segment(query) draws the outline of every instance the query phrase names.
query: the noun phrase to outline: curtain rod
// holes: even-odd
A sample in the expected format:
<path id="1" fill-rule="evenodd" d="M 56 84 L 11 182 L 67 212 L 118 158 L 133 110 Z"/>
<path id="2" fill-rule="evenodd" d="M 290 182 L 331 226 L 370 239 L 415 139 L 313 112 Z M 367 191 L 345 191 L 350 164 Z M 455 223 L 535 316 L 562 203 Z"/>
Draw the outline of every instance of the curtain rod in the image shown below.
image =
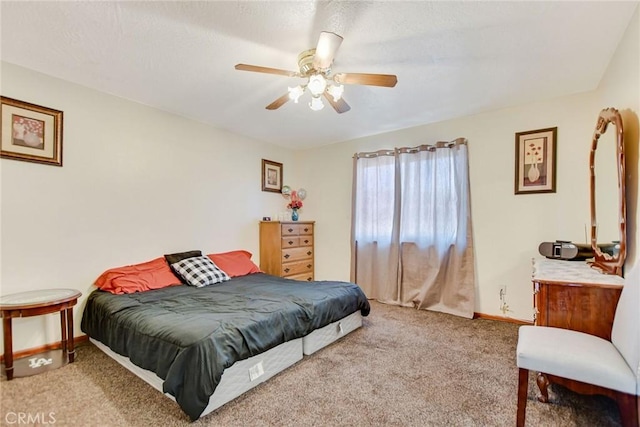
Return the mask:
<path id="1" fill-rule="evenodd" d="M 466 138 L 458 138 L 451 141 L 439 141 L 433 144 L 425 144 L 414 147 L 406 147 L 380 150 L 373 152 L 367 152 L 355 153 L 353 157 L 356 158 L 369 158 L 381 156 L 388 156 L 395 155 L 396 152 L 401 153 L 412 153 L 422 151 L 434 151 L 438 148 L 452 148 L 461 145 L 468 145 L 468 142 Z"/>

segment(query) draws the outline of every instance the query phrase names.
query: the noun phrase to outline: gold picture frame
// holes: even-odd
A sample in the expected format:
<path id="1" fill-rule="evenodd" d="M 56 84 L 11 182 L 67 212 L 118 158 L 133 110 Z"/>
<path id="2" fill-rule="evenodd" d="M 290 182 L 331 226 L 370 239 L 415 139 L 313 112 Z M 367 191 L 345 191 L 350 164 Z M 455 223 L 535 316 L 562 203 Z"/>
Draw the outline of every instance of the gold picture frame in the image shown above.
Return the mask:
<path id="1" fill-rule="evenodd" d="M 283 164 L 276 162 L 264 159 L 262 159 L 262 191 L 281 193 L 283 184 Z"/>
<path id="2" fill-rule="evenodd" d="M 556 193 L 556 163 L 557 127 L 515 133 L 515 194 Z"/>
<path id="3" fill-rule="evenodd" d="M 57 166 L 62 166 L 62 144 L 63 112 L 61 111 L 2 96 L 0 110 L 0 157 L 2 158 L 32 162 Z"/>

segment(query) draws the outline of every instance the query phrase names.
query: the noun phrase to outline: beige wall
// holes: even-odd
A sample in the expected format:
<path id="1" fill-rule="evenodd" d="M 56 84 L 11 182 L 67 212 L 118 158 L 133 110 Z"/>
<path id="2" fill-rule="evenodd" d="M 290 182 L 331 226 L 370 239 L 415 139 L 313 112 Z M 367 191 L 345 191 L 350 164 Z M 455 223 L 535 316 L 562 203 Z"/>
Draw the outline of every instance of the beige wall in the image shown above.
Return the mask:
<path id="1" fill-rule="evenodd" d="M 2 62 L 2 95 L 64 111 L 64 164 L 63 168 L 4 159 L 0 160 L 1 194 L 1 294 L 7 294 L 27 290 L 62 287 L 79 289 L 86 296 L 94 279 L 107 268 L 145 261 L 175 251 L 200 249 L 208 253 L 243 248 L 253 252 L 258 263 L 258 219 L 284 209 L 282 196 L 261 191 L 261 157 L 291 165 L 292 151 L 228 133 L 209 126 Z M 54 315 L 14 320 L 14 350 L 31 348 L 60 340 L 59 319 Z M 79 334 L 82 306 L 75 310 L 76 330 Z M 293 179 L 292 169 L 286 174 Z"/>
<path id="2" fill-rule="evenodd" d="M 596 91 L 408 129 L 350 141 L 297 153 L 297 163 L 306 165 L 300 177 L 310 194 L 305 216 L 317 220 L 316 254 L 317 278 L 349 280 L 352 155 L 356 152 L 415 145 L 463 137 L 469 139 L 472 209 L 477 267 L 477 289 L 476 312 L 501 316 L 499 294 L 501 286 L 507 286 L 507 301 L 511 310 L 506 316 L 527 320 L 532 320 L 531 258 L 539 256 L 536 248 L 540 242 L 562 239 L 585 242 L 585 227 L 590 223 L 589 204 L 589 155 L 591 138 L 598 113 L 602 108 L 610 106 L 629 111 L 628 115 L 638 114 L 638 16 L 637 12 L 618 49 L 600 89 Z M 558 126 L 557 193 L 551 194 L 514 195 L 515 132 Z M 628 186 L 635 195 L 630 198 L 631 257 L 628 266 L 639 264 L 636 259 L 638 211 L 637 204 L 637 131 L 635 145 L 635 175 Z"/>

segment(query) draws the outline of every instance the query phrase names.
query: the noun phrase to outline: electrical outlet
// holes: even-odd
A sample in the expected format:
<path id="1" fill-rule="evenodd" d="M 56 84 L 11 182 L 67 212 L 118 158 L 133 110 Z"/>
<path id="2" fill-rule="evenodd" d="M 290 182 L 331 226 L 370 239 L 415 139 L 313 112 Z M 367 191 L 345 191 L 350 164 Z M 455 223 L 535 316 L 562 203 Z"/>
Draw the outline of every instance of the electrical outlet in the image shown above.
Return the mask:
<path id="1" fill-rule="evenodd" d="M 261 360 L 260 362 L 253 366 L 249 368 L 249 373 L 250 381 L 253 381 L 257 379 L 264 374 L 263 362 Z"/>
<path id="2" fill-rule="evenodd" d="M 500 288 L 500 294 L 499 292 L 500 298 L 500 311 L 502 311 L 503 315 L 506 316 L 509 311 L 509 306 L 506 299 L 507 291 L 507 287 L 508 286 L 504 285 Z"/>

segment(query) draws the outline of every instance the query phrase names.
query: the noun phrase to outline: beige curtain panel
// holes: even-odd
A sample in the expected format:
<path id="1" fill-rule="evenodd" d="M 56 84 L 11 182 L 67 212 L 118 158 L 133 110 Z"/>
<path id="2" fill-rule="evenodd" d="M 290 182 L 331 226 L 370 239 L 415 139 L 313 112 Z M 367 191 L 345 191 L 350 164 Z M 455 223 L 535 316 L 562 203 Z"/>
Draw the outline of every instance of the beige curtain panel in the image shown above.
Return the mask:
<path id="1" fill-rule="evenodd" d="M 385 303 L 443 312 L 469 318 L 473 318 L 475 295 L 475 267 L 471 224 L 467 142 L 462 137 L 455 141 L 367 153 L 357 153 L 354 157 L 354 194 L 352 210 L 352 260 L 351 279 L 361 287 L 369 298 Z"/>

